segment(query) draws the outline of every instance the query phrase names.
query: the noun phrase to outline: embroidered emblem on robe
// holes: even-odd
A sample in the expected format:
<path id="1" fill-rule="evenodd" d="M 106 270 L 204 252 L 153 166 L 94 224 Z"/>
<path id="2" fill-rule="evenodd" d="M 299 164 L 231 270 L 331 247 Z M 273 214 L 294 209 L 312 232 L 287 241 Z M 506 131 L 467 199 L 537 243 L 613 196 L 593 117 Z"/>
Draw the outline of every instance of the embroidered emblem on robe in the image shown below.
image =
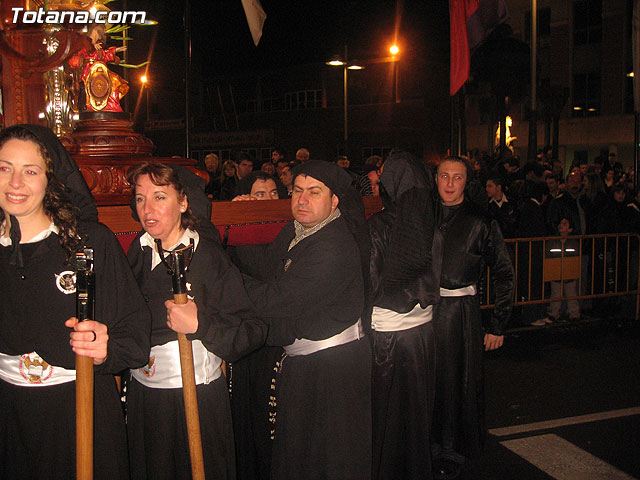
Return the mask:
<path id="1" fill-rule="evenodd" d="M 68 270 L 55 275 L 55 280 L 58 290 L 65 294 L 72 294 L 76 292 L 76 272 Z"/>
<path id="2" fill-rule="evenodd" d="M 148 364 L 141 368 L 140 369 L 140 370 L 147 378 L 153 377 L 156 371 L 155 360 L 155 356 L 151 356 L 149 361 Z"/>
<path id="3" fill-rule="evenodd" d="M 21 355 L 20 372 L 24 379 L 31 383 L 38 384 L 45 382 L 46 380 L 50 378 L 53 372 L 53 367 L 45 361 L 35 352 Z"/>

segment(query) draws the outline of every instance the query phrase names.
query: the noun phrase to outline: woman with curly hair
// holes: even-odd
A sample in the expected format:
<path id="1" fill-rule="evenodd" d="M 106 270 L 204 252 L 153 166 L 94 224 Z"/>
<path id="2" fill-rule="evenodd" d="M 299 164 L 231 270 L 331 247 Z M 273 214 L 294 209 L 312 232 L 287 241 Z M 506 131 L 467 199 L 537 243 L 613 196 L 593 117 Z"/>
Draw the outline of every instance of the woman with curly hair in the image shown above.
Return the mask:
<path id="1" fill-rule="evenodd" d="M 191 470 L 184 408 L 177 333 L 185 333 L 192 344 L 206 478 L 236 479 L 236 470 L 231 413 L 226 381 L 222 373 L 222 360 L 233 361 L 264 343 L 265 326 L 252 320 L 256 316 L 246 295 L 240 274 L 233 266 L 221 246 L 218 232 L 210 222 L 211 204 L 204 193 L 204 180 L 184 168 L 157 163 L 145 163 L 130 168 L 126 176 L 133 189 L 132 209 L 134 218 L 140 221 L 143 229 L 131 245 L 128 253 L 129 261 L 152 315 L 151 352 L 148 364 L 143 368 L 133 370 L 127 393 L 127 420 L 130 459 L 133 478 L 190 478 Z M 166 252 L 193 244 L 193 254 L 186 271 L 187 287 L 190 299 L 186 306 L 194 315 L 195 323 L 186 325 L 172 316 L 173 308 L 172 280 L 161 260 Z"/>
<path id="2" fill-rule="evenodd" d="M 119 244 L 111 232 L 97 221 L 97 212 L 88 188 L 71 157 L 49 129 L 32 125 L 16 125 L 0 131 L 0 289 L 3 293 L 0 302 L 0 478 L 75 478 L 75 353 L 93 358 L 95 378 L 94 425 L 94 478 L 117 479 L 129 477 L 124 420 L 114 374 L 145 363 L 149 348 L 149 320 L 146 308 Z M 79 323 L 76 318 L 75 253 L 84 248 L 93 248 L 96 291 L 95 318 Z"/>

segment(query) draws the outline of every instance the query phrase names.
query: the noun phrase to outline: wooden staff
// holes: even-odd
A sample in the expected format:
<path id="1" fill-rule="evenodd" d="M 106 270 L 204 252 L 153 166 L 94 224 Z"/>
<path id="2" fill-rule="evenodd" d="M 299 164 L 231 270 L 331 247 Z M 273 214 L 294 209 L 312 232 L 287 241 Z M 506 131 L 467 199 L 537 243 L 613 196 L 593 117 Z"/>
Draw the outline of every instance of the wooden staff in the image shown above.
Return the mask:
<path id="1" fill-rule="evenodd" d="M 187 339 L 185 334 L 178 333 L 178 340 L 180 357 L 183 392 L 192 474 L 193 480 L 205 480 L 203 453 L 199 418 L 192 346 L 191 341 Z M 193 252 L 193 244 L 187 247 L 169 252 L 169 263 L 165 258 L 160 241 L 156 240 L 156 244 L 162 261 L 172 275 L 173 282 L 174 300 L 175 304 L 187 304 L 187 293 L 185 272 Z M 185 255 L 189 256 L 185 262 Z"/>
<path id="2" fill-rule="evenodd" d="M 76 374 L 76 474 L 77 480 L 93 480 L 93 445 L 94 423 L 93 407 L 94 389 L 93 358 L 75 354 Z M 93 250 L 86 248 L 81 252 L 76 253 L 76 316 L 80 322 L 94 318 L 95 290 L 95 278 L 93 268 Z"/>

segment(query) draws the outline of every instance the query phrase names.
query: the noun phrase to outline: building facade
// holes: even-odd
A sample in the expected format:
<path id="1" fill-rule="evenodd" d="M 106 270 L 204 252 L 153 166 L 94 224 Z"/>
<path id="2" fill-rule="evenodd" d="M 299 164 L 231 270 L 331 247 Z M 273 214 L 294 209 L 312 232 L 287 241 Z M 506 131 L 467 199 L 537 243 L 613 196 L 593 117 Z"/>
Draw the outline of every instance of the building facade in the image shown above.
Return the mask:
<path id="1" fill-rule="evenodd" d="M 591 164 L 596 157 L 613 151 L 625 166 L 633 165 L 634 122 L 633 109 L 633 80 L 629 75 L 632 71 L 631 15 L 633 0 L 537 0 L 537 75 L 538 79 L 537 104 L 538 117 L 537 128 L 538 148 L 552 144 L 554 109 L 557 115 L 558 141 L 558 157 L 568 165 L 574 160 L 588 159 Z M 467 99 L 467 147 L 488 150 L 489 131 L 495 132 L 497 125 L 489 125 L 482 112 L 483 106 L 481 97 Z M 530 97 L 520 102 L 507 104 L 507 114 L 512 117 L 511 136 L 517 137 L 514 143 L 516 151 L 522 158 L 526 158 L 528 145 Z M 531 0 L 507 0 L 514 36 L 530 45 L 531 19 Z"/>

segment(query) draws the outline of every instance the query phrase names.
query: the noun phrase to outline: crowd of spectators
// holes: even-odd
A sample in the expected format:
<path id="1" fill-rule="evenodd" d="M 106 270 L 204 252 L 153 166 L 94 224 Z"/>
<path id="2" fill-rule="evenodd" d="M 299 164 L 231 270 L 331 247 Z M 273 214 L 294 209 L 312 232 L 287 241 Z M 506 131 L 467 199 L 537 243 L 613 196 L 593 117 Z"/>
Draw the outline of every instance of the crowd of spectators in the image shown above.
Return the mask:
<path id="1" fill-rule="evenodd" d="M 473 175 L 467 185 L 467 196 L 498 222 L 505 239 L 531 239 L 563 235 L 595 235 L 619 233 L 640 233 L 640 191 L 633 188 L 634 172 L 632 168 L 624 168 L 612 151 L 607 157 L 600 156 L 590 162 L 584 159 L 574 161 L 565 169 L 562 162 L 552 157 L 551 148 L 543 148 L 535 161 L 523 162 L 508 149 L 504 154 L 492 156 L 475 151 L 468 156 Z M 227 160 L 222 165 L 215 153 L 206 156 L 205 165 L 210 177 L 206 192 L 211 200 L 283 199 L 292 196 L 292 168 L 313 158 L 308 149 L 299 148 L 291 160 L 283 148 L 274 148 L 270 160 L 259 163 L 247 153 L 240 153 L 235 160 Z M 542 242 L 530 241 L 510 246 L 512 259 L 518 273 L 517 299 L 521 301 L 536 300 L 557 296 L 558 286 L 549 282 L 544 286 L 541 268 L 530 268 L 548 255 Z M 361 165 L 355 167 L 347 156 L 337 156 L 333 162 L 346 170 L 361 195 L 378 195 L 383 158 L 374 154 Z M 604 250 L 610 247 L 595 242 L 582 244 L 583 265 L 578 294 L 597 293 L 587 273 L 591 267 L 596 274 L 606 275 Z M 557 320 L 559 305 L 533 304 L 522 308 L 519 321 L 524 324 L 545 325 Z M 570 319 L 579 319 L 580 313 L 573 301 L 567 310 Z M 594 261 L 589 260 L 591 249 L 595 249 Z M 567 283 L 564 288 L 572 289 L 575 284 Z"/>
<path id="2" fill-rule="evenodd" d="M 311 160 L 310 151 L 302 147 L 296 151 L 294 159 L 290 160 L 285 150 L 281 148 L 275 148 L 272 152 L 271 159 L 261 162 L 256 161 L 250 154 L 242 152 L 237 155 L 234 160 L 226 160 L 222 165 L 217 154 L 213 153 L 207 154 L 204 160 L 205 168 L 210 178 L 205 190 L 211 201 L 224 201 L 258 199 L 251 194 L 251 188 L 257 177 L 249 174 L 259 171 L 264 175 L 259 177 L 261 181 L 271 180 L 275 183 L 279 196 L 268 199 L 286 198 L 291 196 L 293 187 L 292 182 L 293 178 L 292 171 L 296 166 Z M 369 157 L 361 168 L 353 168 L 348 157 L 343 154 L 335 158 L 334 163 L 343 168 L 352 178 L 354 185 L 363 196 L 379 196 L 380 170 L 383 161 L 382 157 L 376 155 Z M 247 184 L 247 176 L 252 180 Z"/>
<path id="3" fill-rule="evenodd" d="M 510 248 L 518 273 L 518 300 L 527 301 L 560 296 L 560 283 L 564 283 L 563 296 L 605 293 L 612 289 L 615 259 L 625 257 L 625 252 L 612 241 L 601 238 L 590 238 L 578 243 L 575 255 L 581 255 L 581 279 L 543 283 L 541 266 L 544 258 L 549 258 L 550 242 L 535 241 L 534 238 L 576 235 L 603 235 L 621 233 L 640 233 L 640 193 L 634 186 L 634 171 L 617 162 L 615 153 L 589 161 L 575 161 L 564 171 L 562 163 L 552 158 L 550 149 L 543 149 L 534 161 L 525 162 L 522 166 L 518 157 L 511 155 L 498 159 L 475 152 L 470 159 L 475 175 L 469 189 L 471 198 L 498 222 L 505 238 L 532 240 L 519 242 Z M 558 320 L 559 302 L 549 304 L 532 304 L 522 308 L 521 323 L 541 326 Z M 581 301 L 582 306 L 596 313 L 610 307 L 607 300 Z M 580 310 L 575 302 L 568 302 L 568 319 L 580 319 Z M 484 199 L 477 193 L 483 185 L 486 191 Z"/>

